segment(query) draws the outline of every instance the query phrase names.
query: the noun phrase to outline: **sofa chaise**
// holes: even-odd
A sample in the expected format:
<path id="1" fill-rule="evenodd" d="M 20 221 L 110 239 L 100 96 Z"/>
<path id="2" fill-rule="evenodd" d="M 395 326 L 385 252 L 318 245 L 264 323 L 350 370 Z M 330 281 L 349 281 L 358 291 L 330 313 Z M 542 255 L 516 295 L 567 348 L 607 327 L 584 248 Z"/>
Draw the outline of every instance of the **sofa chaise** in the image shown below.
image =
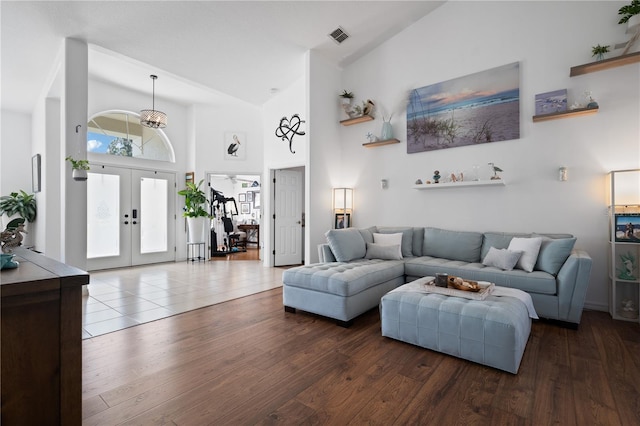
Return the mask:
<path id="1" fill-rule="evenodd" d="M 326 232 L 327 243 L 319 246 L 320 263 L 306 265 L 286 270 L 283 274 L 283 303 L 286 311 L 293 312 L 297 309 L 336 319 L 342 326 L 348 326 L 355 317 L 379 305 L 382 296 L 402 284 L 427 276 L 433 276 L 437 273 L 446 273 L 472 280 L 493 282 L 498 286 L 520 289 L 530 294 L 539 317 L 560 321 L 575 328 L 580 322 L 591 269 L 592 260 L 585 251 L 574 249 L 575 238 L 568 234 L 538 234 L 456 231 L 427 227 L 372 227 L 364 229 L 347 228 Z"/>

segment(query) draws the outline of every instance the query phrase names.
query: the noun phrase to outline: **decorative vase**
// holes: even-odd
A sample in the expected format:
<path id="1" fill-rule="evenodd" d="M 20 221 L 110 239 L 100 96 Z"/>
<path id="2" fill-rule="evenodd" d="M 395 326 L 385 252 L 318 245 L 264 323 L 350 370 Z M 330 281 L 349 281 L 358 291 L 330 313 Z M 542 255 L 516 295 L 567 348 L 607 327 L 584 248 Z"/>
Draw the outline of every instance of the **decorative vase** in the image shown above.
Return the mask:
<path id="1" fill-rule="evenodd" d="M 206 217 L 187 217 L 188 231 L 188 243 L 198 243 L 205 242 L 204 232 L 205 228 L 206 221 Z"/>
<path id="2" fill-rule="evenodd" d="M 389 122 L 384 121 L 382 127 L 381 136 L 381 140 L 388 140 L 393 138 L 393 129 L 391 123 Z"/>
<path id="3" fill-rule="evenodd" d="M 79 181 L 86 181 L 87 179 L 87 171 L 85 170 L 77 169 L 73 169 L 72 172 L 72 176 L 74 180 Z"/>

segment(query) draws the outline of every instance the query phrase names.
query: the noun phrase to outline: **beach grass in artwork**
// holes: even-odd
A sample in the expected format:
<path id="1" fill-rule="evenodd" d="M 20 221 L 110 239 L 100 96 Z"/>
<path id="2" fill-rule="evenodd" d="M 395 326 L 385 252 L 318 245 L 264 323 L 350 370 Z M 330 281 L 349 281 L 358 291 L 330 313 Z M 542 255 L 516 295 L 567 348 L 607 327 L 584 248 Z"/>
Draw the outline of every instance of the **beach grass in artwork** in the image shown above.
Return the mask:
<path id="1" fill-rule="evenodd" d="M 520 138 L 519 79 L 519 63 L 517 62 L 488 70 L 432 85 L 414 89 L 411 93 L 407 110 L 407 152 L 412 153 L 516 139 Z"/>
<path id="2" fill-rule="evenodd" d="M 567 89 L 562 89 L 554 91 L 538 94 L 535 97 L 535 115 L 540 115 L 567 111 Z"/>

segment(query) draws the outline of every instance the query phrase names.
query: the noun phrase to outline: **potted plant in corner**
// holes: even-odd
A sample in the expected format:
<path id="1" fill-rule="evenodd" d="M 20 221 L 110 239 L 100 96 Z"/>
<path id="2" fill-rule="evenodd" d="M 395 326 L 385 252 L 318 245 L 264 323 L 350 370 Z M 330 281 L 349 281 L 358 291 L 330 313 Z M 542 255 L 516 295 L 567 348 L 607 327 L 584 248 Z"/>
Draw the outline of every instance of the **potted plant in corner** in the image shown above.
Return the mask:
<path id="1" fill-rule="evenodd" d="M 84 159 L 76 160 L 73 157 L 69 156 L 64 159 L 70 162 L 72 166 L 72 176 L 74 180 L 81 181 L 87 181 L 87 171 L 90 170 L 89 161 Z"/>
<path id="2" fill-rule="evenodd" d="M 24 230 L 25 221 L 31 223 L 35 221 L 37 214 L 37 207 L 35 194 L 28 194 L 21 189 L 19 192 L 13 192 L 9 195 L 0 197 L 0 216 L 6 215 L 8 219 L 3 235 L 7 232 L 13 234 L 11 240 L 18 242 L 12 246 L 21 245 L 22 239 L 21 232 L 26 233 Z"/>
<path id="3" fill-rule="evenodd" d="M 188 242 L 203 242 L 204 236 L 204 232 L 206 221 L 210 216 L 206 209 L 207 201 L 205 192 L 200 189 L 203 179 L 197 185 L 191 182 L 186 183 L 187 188 L 178 191 L 178 195 L 185 196 L 185 203 L 183 216 L 187 218 L 189 236 Z"/>

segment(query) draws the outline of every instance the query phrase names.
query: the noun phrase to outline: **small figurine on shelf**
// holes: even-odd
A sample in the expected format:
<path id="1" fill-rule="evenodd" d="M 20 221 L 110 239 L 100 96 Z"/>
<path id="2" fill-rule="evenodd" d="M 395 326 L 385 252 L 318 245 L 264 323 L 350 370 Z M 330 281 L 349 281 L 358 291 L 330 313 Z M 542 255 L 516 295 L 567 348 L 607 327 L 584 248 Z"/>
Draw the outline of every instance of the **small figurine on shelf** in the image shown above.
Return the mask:
<path id="1" fill-rule="evenodd" d="M 498 172 L 502 172 L 504 171 L 500 168 L 494 165 L 495 164 L 491 162 L 489 163 L 488 163 L 491 167 L 494 173 L 494 175 L 489 179 L 494 180 L 500 180 L 501 178 L 498 174 Z"/>
<path id="2" fill-rule="evenodd" d="M 369 131 L 366 135 L 366 137 L 369 142 L 370 143 L 378 141 L 378 137 L 374 135 L 370 132 Z"/>
<path id="3" fill-rule="evenodd" d="M 421 185 L 423 183 L 421 179 L 417 179 L 415 182 L 416 185 Z"/>
<path id="4" fill-rule="evenodd" d="M 433 179 L 435 184 L 439 183 L 439 181 L 441 177 L 439 170 L 435 170 L 434 173 Z"/>
<path id="5" fill-rule="evenodd" d="M 587 89 L 584 93 L 585 97 L 586 98 L 588 102 L 586 108 L 592 109 L 593 108 L 598 108 L 598 103 L 594 100 L 592 96 L 592 92 L 588 90 Z"/>
<path id="6" fill-rule="evenodd" d="M 636 260 L 631 252 L 620 255 L 620 263 L 622 264 L 622 268 L 617 268 L 618 276 L 619 279 L 630 280 L 635 280 L 637 279 L 634 273 L 635 266 Z"/>

